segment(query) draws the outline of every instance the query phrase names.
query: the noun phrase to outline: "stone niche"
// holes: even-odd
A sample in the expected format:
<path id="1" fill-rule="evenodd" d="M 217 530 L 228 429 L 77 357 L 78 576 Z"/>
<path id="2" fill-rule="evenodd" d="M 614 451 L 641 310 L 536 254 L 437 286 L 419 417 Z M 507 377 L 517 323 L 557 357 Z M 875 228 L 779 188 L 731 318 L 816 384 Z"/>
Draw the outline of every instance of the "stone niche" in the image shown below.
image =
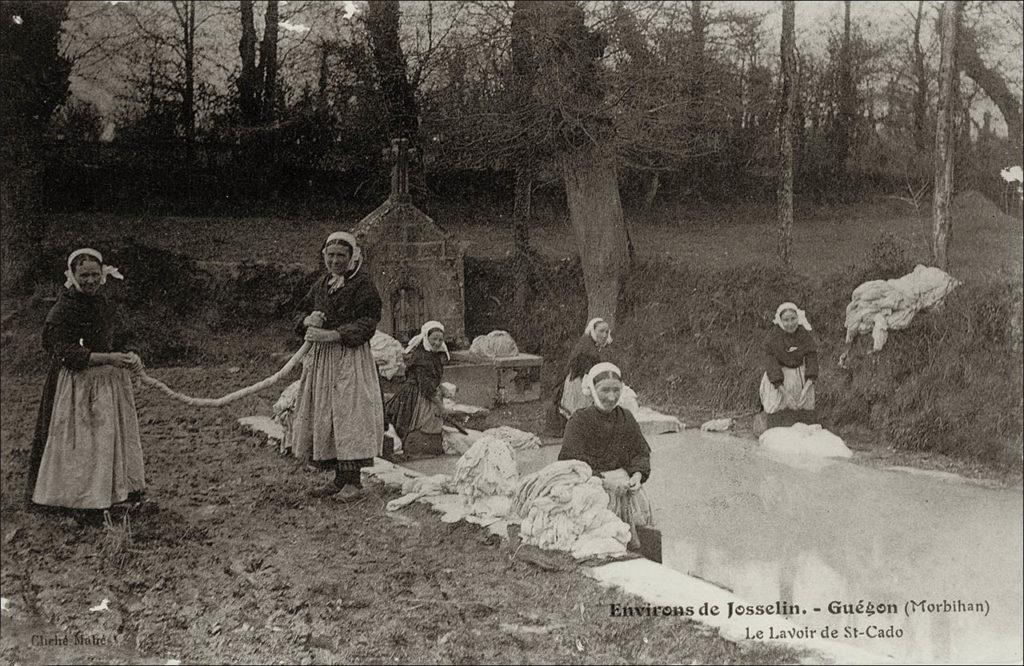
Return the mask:
<path id="1" fill-rule="evenodd" d="M 382 318 L 377 328 L 405 343 L 420 330 L 422 324 L 432 319 L 444 324 L 447 338 L 458 346 L 466 345 L 465 316 L 464 263 L 465 244 L 453 238 L 413 204 L 409 195 L 409 163 L 414 157 L 406 139 L 395 139 L 385 154 L 393 162 L 391 192 L 387 200 L 361 220 L 353 230 L 364 253 L 364 270 L 370 270 L 383 301 Z"/>

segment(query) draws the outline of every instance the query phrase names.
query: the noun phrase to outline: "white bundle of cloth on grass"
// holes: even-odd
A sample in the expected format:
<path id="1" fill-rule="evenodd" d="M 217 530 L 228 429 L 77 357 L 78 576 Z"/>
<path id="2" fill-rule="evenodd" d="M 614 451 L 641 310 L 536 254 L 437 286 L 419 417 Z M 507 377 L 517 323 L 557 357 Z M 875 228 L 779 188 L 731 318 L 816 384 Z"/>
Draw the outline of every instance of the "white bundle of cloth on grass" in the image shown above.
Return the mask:
<path id="1" fill-rule="evenodd" d="M 482 432 L 477 430 L 469 429 L 464 433 L 453 427 L 445 425 L 442 428 L 442 445 L 445 454 L 450 455 L 456 454 L 461 455 L 467 452 L 482 434 Z"/>
<path id="2" fill-rule="evenodd" d="M 451 476 L 443 474 L 417 477 L 403 481 L 402 490 L 402 496 L 387 503 L 386 510 L 394 511 L 408 505 L 421 498 L 445 494 L 450 491 Z"/>
<path id="3" fill-rule="evenodd" d="M 443 512 L 442 522 L 456 522 L 461 520 L 486 526 L 504 519 L 508 514 L 519 479 L 517 466 L 511 449 L 507 443 L 497 438 L 481 436 L 475 444 L 457 461 L 454 475 L 437 475 L 413 479 L 403 484 L 403 496 L 387 503 L 387 510 L 394 511 L 421 499 L 428 501 L 437 509 Z"/>
<path id="4" fill-rule="evenodd" d="M 475 337 L 470 346 L 470 353 L 489 358 L 509 358 L 517 356 L 519 352 L 518 347 L 511 335 L 505 331 L 496 330 L 484 335 Z"/>
<path id="5" fill-rule="evenodd" d="M 532 433 L 520 430 L 507 426 L 500 426 L 483 431 L 483 435 L 493 437 L 506 442 L 513 451 L 521 451 L 537 449 L 541 446 L 540 438 L 536 435 Z"/>
<path id="6" fill-rule="evenodd" d="M 812 425 L 797 423 L 791 426 L 770 428 L 760 435 L 759 440 L 760 444 L 765 450 L 780 454 L 825 457 L 847 458 L 852 457 L 852 453 L 840 437 L 816 424 Z"/>
<path id="7" fill-rule="evenodd" d="M 600 479 L 594 476 L 588 464 L 574 460 L 555 462 L 522 479 L 512 504 L 509 518 L 521 520 L 519 536 L 524 544 L 537 546 L 543 549 L 554 549 L 568 551 L 577 559 L 601 555 L 616 555 L 624 553 L 631 537 L 630 528 L 609 509 L 609 498 Z"/>
<path id="8" fill-rule="evenodd" d="M 939 305 L 944 297 L 962 283 L 940 269 L 917 264 L 913 272 L 898 279 L 868 281 L 857 287 L 846 310 L 846 342 L 851 343 L 857 335 L 871 332 L 874 352 L 881 350 L 887 340 L 889 330 L 907 329 L 917 312 Z"/>
<path id="9" fill-rule="evenodd" d="M 482 431 L 468 429 L 463 433 L 453 427 L 445 425 L 443 429 L 443 446 L 446 454 L 464 454 L 484 435 L 502 440 L 515 452 L 531 450 L 539 448 L 541 444 L 540 438 L 535 434 L 506 426 L 501 426 Z"/>
<path id="10" fill-rule="evenodd" d="M 378 330 L 374 334 L 370 341 L 371 350 L 379 375 L 386 379 L 391 379 L 397 375 L 404 374 L 404 364 L 403 360 L 404 346 L 396 339 Z"/>

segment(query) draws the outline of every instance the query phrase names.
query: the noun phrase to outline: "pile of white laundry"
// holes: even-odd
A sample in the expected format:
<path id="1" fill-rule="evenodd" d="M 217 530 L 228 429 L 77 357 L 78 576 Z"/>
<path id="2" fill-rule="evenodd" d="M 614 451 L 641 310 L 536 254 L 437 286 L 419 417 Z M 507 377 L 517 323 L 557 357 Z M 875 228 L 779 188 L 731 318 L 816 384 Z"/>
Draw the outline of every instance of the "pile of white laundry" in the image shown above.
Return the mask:
<path id="1" fill-rule="evenodd" d="M 404 347 L 398 340 L 378 330 L 374 334 L 370 341 L 371 350 L 379 375 L 386 379 L 391 379 L 397 375 L 404 374 L 405 367 L 403 359 Z"/>
<path id="2" fill-rule="evenodd" d="M 759 442 L 763 449 L 776 453 L 792 455 L 839 458 L 852 458 L 852 453 L 841 438 L 819 425 L 809 425 L 801 423 L 797 423 L 791 426 L 770 428 L 760 435 Z"/>
<path id="3" fill-rule="evenodd" d="M 509 358 L 517 356 L 519 352 L 518 347 L 511 335 L 505 331 L 496 330 L 484 335 L 475 337 L 471 344 L 469 351 L 474 354 L 488 358 Z"/>
<path id="4" fill-rule="evenodd" d="M 568 550 L 576 559 L 602 555 L 616 555 L 624 553 L 631 536 L 630 528 L 609 509 L 609 498 L 599 478 L 595 477 L 587 464 L 579 461 L 555 461 L 539 471 L 524 478 L 520 484 L 511 507 L 510 520 L 520 519 L 520 537 L 524 544 L 537 546 L 543 549 Z"/>
<path id="5" fill-rule="evenodd" d="M 434 507 L 446 514 L 441 518 L 445 522 L 455 522 L 461 520 L 487 526 L 502 520 L 508 516 L 513 496 L 518 486 L 519 476 L 512 450 L 503 440 L 494 437 L 482 436 L 457 462 L 454 476 L 442 474 L 405 480 L 402 486 L 403 496 L 387 503 L 387 510 L 394 511 L 421 499 L 429 501 Z"/>
<path id="6" fill-rule="evenodd" d="M 873 339 L 873 351 L 877 352 L 883 347 L 888 337 L 889 330 L 907 329 L 917 312 L 940 304 L 943 298 L 962 283 L 940 269 L 917 264 L 913 272 L 898 279 L 867 281 L 854 290 L 851 301 L 846 310 L 846 342 L 851 343 L 857 335 L 870 332 Z"/>
<path id="7" fill-rule="evenodd" d="M 467 429 L 465 433 L 459 431 L 455 428 L 448 426 L 443 427 L 443 446 L 446 454 L 465 454 L 471 446 L 483 437 L 491 437 L 503 441 L 515 452 L 537 449 L 541 446 L 541 440 L 537 435 L 507 426 L 501 426 L 482 431 Z"/>

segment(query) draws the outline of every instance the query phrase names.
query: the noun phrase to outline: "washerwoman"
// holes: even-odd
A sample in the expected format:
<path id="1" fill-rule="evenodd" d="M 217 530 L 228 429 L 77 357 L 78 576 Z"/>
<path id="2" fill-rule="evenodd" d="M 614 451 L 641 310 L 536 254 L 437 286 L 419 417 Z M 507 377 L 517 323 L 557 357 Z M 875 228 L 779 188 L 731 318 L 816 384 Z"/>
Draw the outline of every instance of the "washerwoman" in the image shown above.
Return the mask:
<path id="1" fill-rule="evenodd" d="M 296 320 L 297 331 L 313 344 L 304 365 L 289 440 L 296 456 L 321 468 L 335 470 L 335 480 L 311 492 L 316 498 L 337 495 L 340 500 L 352 500 L 362 496 L 361 469 L 373 464 L 373 457 L 381 454 L 384 432 L 382 394 L 370 344 L 381 316 L 381 298 L 370 276 L 360 270 L 362 263 L 361 251 L 354 236 L 346 232 L 335 232 L 328 237 L 321 250 L 327 272 L 315 282 L 302 301 Z"/>

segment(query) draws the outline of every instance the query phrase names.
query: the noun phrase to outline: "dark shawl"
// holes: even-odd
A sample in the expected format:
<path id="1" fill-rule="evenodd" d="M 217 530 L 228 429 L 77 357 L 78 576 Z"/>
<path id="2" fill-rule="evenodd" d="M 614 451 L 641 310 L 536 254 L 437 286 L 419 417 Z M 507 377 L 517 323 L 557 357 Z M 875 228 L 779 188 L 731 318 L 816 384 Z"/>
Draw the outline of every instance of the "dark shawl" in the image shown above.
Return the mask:
<path id="1" fill-rule="evenodd" d="M 566 367 L 566 375 L 570 380 L 583 377 L 593 366 L 606 360 L 603 354 L 589 334 L 584 334 L 577 342 L 573 348 Z"/>
<path id="2" fill-rule="evenodd" d="M 588 464 L 595 474 L 623 468 L 630 476 L 638 471 L 642 476 L 642 481 L 646 482 L 650 474 L 650 448 L 633 415 L 621 407 L 617 407 L 609 412 L 603 412 L 595 405 L 575 412 L 569 420 L 565 429 L 564 440 L 558 456 L 558 460 L 579 460 Z"/>
<path id="3" fill-rule="evenodd" d="M 433 399 L 441 383 L 446 357 L 444 351 L 436 352 L 427 351 L 422 345 L 417 345 L 405 358 L 406 367 L 404 383 L 385 406 L 386 423 L 394 425 L 400 438 L 405 438 L 412 427 L 417 401 L 421 397 L 429 401 Z"/>
<path id="4" fill-rule="evenodd" d="M 295 330 L 300 335 L 305 335 L 305 327 L 302 322 L 313 311 L 318 310 L 324 312 L 326 320 L 324 328 L 338 331 L 341 336 L 340 343 L 348 347 L 359 347 L 369 342 L 374 334 L 381 317 L 382 302 L 378 292 L 370 276 L 364 272 L 359 272 L 351 277 L 347 277 L 344 285 L 331 293 L 328 286 L 329 275 L 325 274 L 316 281 L 300 303 L 300 310 L 294 317 Z"/>
<path id="5" fill-rule="evenodd" d="M 42 344 L 51 361 L 40 403 L 30 456 L 26 482 L 26 499 L 31 500 L 51 421 L 57 378 L 62 367 L 72 371 L 80 371 L 89 367 L 89 354 L 128 350 L 124 320 L 117 307 L 103 294 L 90 295 L 70 289 L 61 293 L 46 317 L 42 332 Z"/>
<path id="6" fill-rule="evenodd" d="M 595 365 L 608 359 L 603 354 L 589 334 L 585 333 L 578 340 L 570 353 L 566 366 L 566 377 L 570 380 L 583 377 Z M 562 436 L 566 422 L 559 409 L 564 389 L 564 378 L 558 384 L 550 406 L 548 410 L 546 431 L 553 436 Z"/>
<path id="7" fill-rule="evenodd" d="M 792 333 L 787 333 L 780 326 L 775 326 L 765 339 L 765 368 L 769 381 L 776 386 L 783 382 L 783 375 L 782 368 L 797 368 L 805 364 L 805 378 L 814 380 L 818 375 L 817 352 L 817 343 L 812 333 L 800 326 Z"/>

